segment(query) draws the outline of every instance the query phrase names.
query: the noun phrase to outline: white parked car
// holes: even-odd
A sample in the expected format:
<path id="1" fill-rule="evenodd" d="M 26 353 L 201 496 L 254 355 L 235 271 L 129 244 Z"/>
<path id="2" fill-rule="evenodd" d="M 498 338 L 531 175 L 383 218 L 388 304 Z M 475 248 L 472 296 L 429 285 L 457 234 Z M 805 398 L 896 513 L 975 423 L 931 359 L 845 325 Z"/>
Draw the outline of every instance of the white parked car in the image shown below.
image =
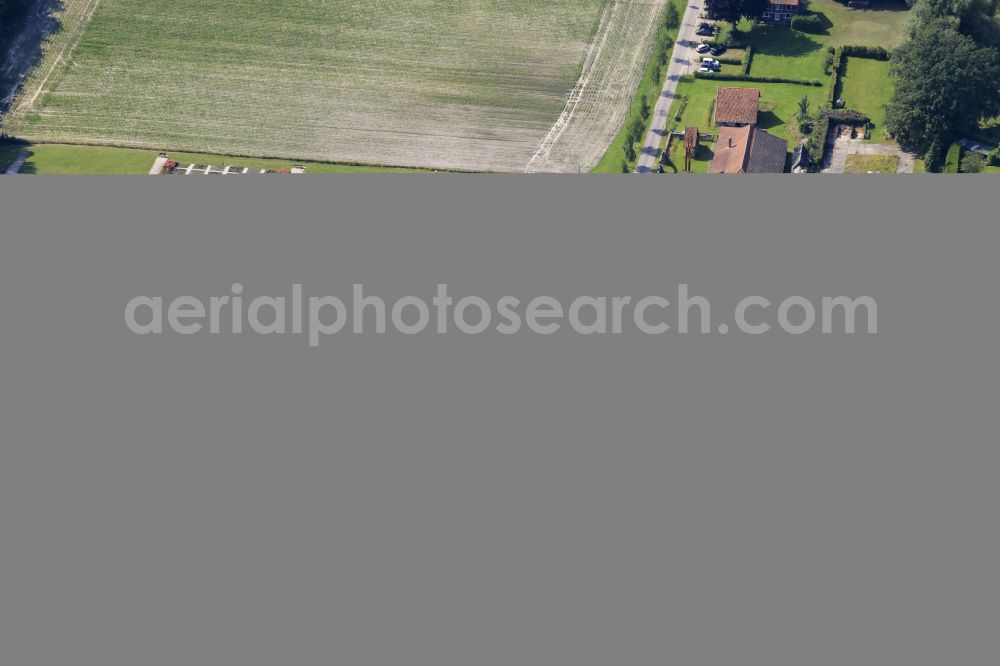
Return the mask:
<path id="1" fill-rule="evenodd" d="M 696 48 L 696 52 L 700 54 L 706 53 L 711 49 L 710 45 L 704 43 L 700 43 Z"/>
<path id="2" fill-rule="evenodd" d="M 698 72 L 701 73 L 718 73 L 719 70 L 716 69 L 711 67 L 705 66 L 699 68 Z"/>
<path id="3" fill-rule="evenodd" d="M 702 66 L 721 66 L 720 62 L 711 57 L 704 57 L 702 60 Z"/>

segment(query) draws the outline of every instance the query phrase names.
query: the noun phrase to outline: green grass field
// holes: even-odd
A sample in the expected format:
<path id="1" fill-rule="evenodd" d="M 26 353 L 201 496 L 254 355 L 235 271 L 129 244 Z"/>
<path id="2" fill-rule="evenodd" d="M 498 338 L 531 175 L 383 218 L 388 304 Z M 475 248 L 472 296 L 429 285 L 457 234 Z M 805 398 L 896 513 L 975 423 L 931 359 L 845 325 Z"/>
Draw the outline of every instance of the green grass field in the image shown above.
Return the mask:
<path id="1" fill-rule="evenodd" d="M 886 143 L 885 128 L 885 107 L 892 97 L 893 87 L 889 74 L 889 63 L 870 59 L 856 58 L 846 58 L 838 96 L 844 99 L 847 107 L 864 113 L 872 119 L 874 128 L 869 140 L 876 143 Z"/>
<path id="2" fill-rule="evenodd" d="M 150 150 L 109 147 L 48 144 L 28 145 L 29 157 L 19 172 L 26 174 L 147 174 L 158 153 Z M 184 164 L 191 163 L 219 165 L 238 165 L 243 167 L 265 169 L 288 169 L 294 164 L 302 164 L 310 174 L 333 173 L 389 173 L 418 171 L 413 169 L 362 166 L 283 160 L 258 159 L 241 157 L 170 152 L 170 157 Z M 0 147 L 0 167 L 5 168 L 19 152 L 22 146 L 16 146 L 5 165 L 6 147 Z"/>
<path id="3" fill-rule="evenodd" d="M 833 0 L 811 0 L 808 6 L 811 11 L 824 15 L 832 25 L 825 35 L 814 35 L 793 31 L 785 27 L 757 25 L 753 29 L 752 36 L 756 49 L 752 70 L 754 76 L 774 76 L 790 78 L 826 80 L 830 77 L 824 70 L 823 61 L 827 47 L 847 44 L 892 47 L 902 40 L 907 10 L 905 2 L 882 1 L 877 3 L 879 8 L 870 10 L 851 9 Z M 745 22 L 743 28 L 750 29 Z"/>
<path id="4" fill-rule="evenodd" d="M 844 173 L 865 174 L 877 172 L 884 174 L 895 174 L 900 159 L 896 156 L 852 154 L 847 157 Z"/>
<path id="5" fill-rule="evenodd" d="M 480 170 L 524 170 L 564 111 L 574 85 L 585 78 L 583 99 L 541 165 L 557 169 L 596 164 L 626 115 L 628 100 L 639 80 L 648 44 L 665 0 L 403 0 L 273 1 L 159 0 L 64 0 L 64 29 L 52 37 L 43 60 L 26 82 L 5 125 L 6 131 L 31 141 L 99 144 L 318 160 Z"/>

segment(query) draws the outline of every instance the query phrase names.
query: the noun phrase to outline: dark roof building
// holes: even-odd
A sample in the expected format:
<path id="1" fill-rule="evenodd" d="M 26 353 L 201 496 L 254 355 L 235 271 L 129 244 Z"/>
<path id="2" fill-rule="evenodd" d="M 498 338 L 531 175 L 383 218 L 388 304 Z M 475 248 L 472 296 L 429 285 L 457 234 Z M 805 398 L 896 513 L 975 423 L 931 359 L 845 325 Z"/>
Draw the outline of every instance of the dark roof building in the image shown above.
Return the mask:
<path id="1" fill-rule="evenodd" d="M 787 153 L 787 142 L 753 126 L 742 127 L 723 127 L 720 131 L 719 138 L 715 148 L 715 155 L 709 167 L 709 173 L 784 173 Z"/>

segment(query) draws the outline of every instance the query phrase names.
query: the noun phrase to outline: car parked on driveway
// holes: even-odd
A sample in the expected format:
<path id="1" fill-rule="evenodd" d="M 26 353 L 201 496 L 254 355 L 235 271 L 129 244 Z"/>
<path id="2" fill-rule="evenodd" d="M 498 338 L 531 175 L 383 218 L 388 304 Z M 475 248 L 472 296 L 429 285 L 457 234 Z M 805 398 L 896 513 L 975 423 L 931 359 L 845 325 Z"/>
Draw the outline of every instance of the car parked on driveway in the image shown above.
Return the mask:
<path id="1" fill-rule="evenodd" d="M 711 51 L 711 46 L 705 43 L 701 43 L 695 49 L 697 53 L 702 54 Z"/>
<path id="2" fill-rule="evenodd" d="M 710 48 L 709 52 L 710 52 L 712 56 L 716 56 L 717 57 L 723 54 L 727 51 L 727 48 L 723 46 L 718 46 L 714 48 Z"/>
<path id="3" fill-rule="evenodd" d="M 721 66 L 721 63 L 711 57 L 706 56 L 702 58 L 702 66 Z"/>

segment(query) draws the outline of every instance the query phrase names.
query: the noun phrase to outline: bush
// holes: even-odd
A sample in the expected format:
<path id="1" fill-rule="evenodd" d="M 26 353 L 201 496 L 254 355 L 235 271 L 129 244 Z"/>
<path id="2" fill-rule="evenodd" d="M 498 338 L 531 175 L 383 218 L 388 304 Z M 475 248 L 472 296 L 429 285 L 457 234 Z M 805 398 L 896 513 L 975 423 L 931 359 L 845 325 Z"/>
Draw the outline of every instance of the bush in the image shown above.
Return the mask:
<path id="1" fill-rule="evenodd" d="M 814 164 L 821 165 L 825 154 L 827 136 L 830 126 L 830 118 L 824 114 L 821 113 L 814 124 L 813 131 L 808 140 L 806 147 Z"/>
<path id="2" fill-rule="evenodd" d="M 818 14 L 807 14 L 793 17 L 791 24 L 792 29 L 800 32 L 812 34 L 824 34 L 826 31 L 826 23 Z"/>
<path id="3" fill-rule="evenodd" d="M 989 157 L 989 162 L 991 166 L 1000 166 L 1000 147 L 991 153 Z"/>
<path id="4" fill-rule="evenodd" d="M 824 56 L 824 72 L 830 75 L 831 70 L 834 60 L 834 53 L 835 51 L 831 46 Z"/>
<path id="5" fill-rule="evenodd" d="M 709 73 L 695 72 L 694 77 L 700 79 L 706 79 L 724 81 L 739 81 L 765 83 L 775 83 L 794 84 L 808 86 L 823 86 L 822 82 L 814 80 L 806 80 L 775 77 L 761 77 L 738 74 L 714 73 Z"/>
<path id="6" fill-rule="evenodd" d="M 857 126 L 868 125 L 871 121 L 870 117 L 858 111 L 850 109 L 822 109 L 819 115 L 829 118 L 832 122 Z"/>
<path id="7" fill-rule="evenodd" d="M 979 173 L 983 172 L 987 165 L 987 159 L 983 154 L 973 151 L 969 151 L 960 162 L 960 171 L 963 173 Z"/>
<path id="8" fill-rule="evenodd" d="M 953 143 L 949 148 L 945 161 L 944 170 L 943 168 L 944 173 L 958 173 L 960 165 L 962 149 L 961 145 L 957 143 Z"/>

